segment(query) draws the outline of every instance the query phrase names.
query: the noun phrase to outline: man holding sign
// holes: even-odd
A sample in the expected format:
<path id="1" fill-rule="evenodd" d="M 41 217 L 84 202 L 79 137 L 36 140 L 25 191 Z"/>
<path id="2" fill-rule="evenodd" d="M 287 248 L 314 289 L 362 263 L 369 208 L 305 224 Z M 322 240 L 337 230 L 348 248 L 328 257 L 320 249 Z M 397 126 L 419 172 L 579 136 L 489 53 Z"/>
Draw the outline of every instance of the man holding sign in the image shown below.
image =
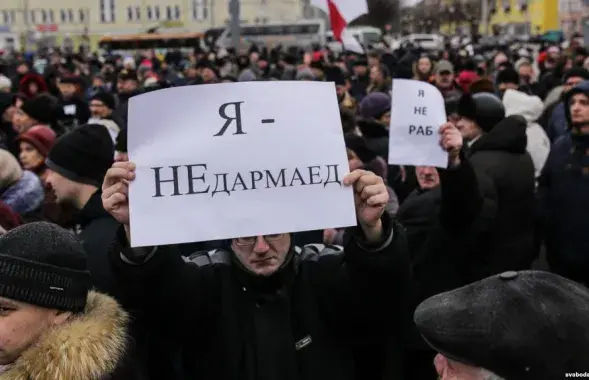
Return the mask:
<path id="1" fill-rule="evenodd" d="M 126 228 L 121 231 L 113 258 L 121 283 L 143 310 L 157 310 L 167 304 L 174 310 L 153 313 L 154 328 L 168 331 L 184 343 L 184 350 L 197 352 L 189 364 L 189 378 L 210 379 L 355 379 L 353 354 L 361 351 L 365 354 L 395 338 L 388 333 L 390 326 L 403 326 L 401 322 L 403 299 L 409 288 L 409 263 L 402 229 L 383 212 L 389 196 L 381 178 L 369 172 L 357 170 L 347 175 L 342 182 L 354 189 L 355 206 L 359 227 L 350 229 L 345 250 L 335 247 L 294 249 L 289 233 L 234 238 L 225 249 L 185 262 L 175 251 L 175 246 L 128 249 L 129 227 L 128 183 L 135 179 L 135 165 L 129 161 L 114 164 L 106 176 L 103 188 L 104 207 Z"/>
<path id="2" fill-rule="evenodd" d="M 130 106 L 129 155 L 134 162 L 116 162 L 106 175 L 102 196 L 104 207 L 122 225 L 112 252 L 112 261 L 130 310 L 144 311 L 148 325 L 181 345 L 186 355 L 186 378 L 202 379 L 295 380 L 373 378 L 368 371 L 378 372 L 385 345 L 400 342 L 409 287 L 410 268 L 403 228 L 393 222 L 385 210 L 389 195 L 381 177 L 361 169 L 345 175 L 347 164 L 334 85 L 294 82 L 281 84 L 251 82 L 232 85 L 194 86 L 157 92 L 133 98 Z M 358 224 L 347 231 L 344 247 L 294 247 L 291 233 L 305 230 L 343 227 Z M 174 243 L 228 239 L 221 249 L 182 259 Z M 306 146 L 305 156 L 279 143 L 286 140 L 290 146 Z M 161 95 L 170 99 L 164 116 L 155 104 L 166 101 Z M 314 134 L 310 142 L 304 128 Z M 160 147 L 156 144 L 169 140 L 169 144 Z"/>

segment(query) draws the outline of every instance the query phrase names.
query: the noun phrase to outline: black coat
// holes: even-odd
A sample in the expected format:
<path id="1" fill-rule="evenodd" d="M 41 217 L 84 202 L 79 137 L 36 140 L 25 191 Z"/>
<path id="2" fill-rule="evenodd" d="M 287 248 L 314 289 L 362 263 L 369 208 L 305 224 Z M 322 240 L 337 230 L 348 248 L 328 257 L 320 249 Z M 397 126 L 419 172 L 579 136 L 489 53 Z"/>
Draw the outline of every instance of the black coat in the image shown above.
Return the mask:
<path id="1" fill-rule="evenodd" d="M 115 278 L 110 265 L 109 258 L 109 248 L 116 235 L 116 232 L 120 225 L 113 217 L 105 211 L 102 205 L 101 192 L 97 191 L 92 196 L 85 205 L 75 217 L 75 224 L 77 225 L 78 235 L 84 246 L 87 256 L 88 267 L 91 273 L 93 283 L 94 287 L 100 291 L 111 295 L 115 295 L 117 287 Z"/>
<path id="2" fill-rule="evenodd" d="M 187 263 L 174 253 L 174 246 L 159 247 L 149 261 L 139 266 L 128 265 L 121 258 L 120 252 L 127 252 L 123 247 L 115 247 L 112 258 L 120 280 L 129 294 L 130 307 L 148 309 L 153 328 L 174 337 L 184 344 L 186 378 L 225 380 L 269 380 L 380 379 L 385 364 L 389 369 L 396 366 L 385 362 L 385 344 L 393 342 L 400 346 L 399 330 L 404 328 L 399 321 L 409 313 L 403 308 L 409 285 L 410 273 L 404 230 L 383 217 L 387 239 L 383 246 L 368 250 L 361 246 L 362 239 L 355 230 L 348 236 L 345 252 L 330 246 L 320 252 L 308 246 L 298 254 L 291 250 L 290 261 L 271 277 L 263 278 L 250 275 L 234 260 L 231 252 L 221 250 Z M 391 378 L 400 378 L 400 373 L 391 373 Z M 399 356 L 386 359 L 395 360 Z"/>
<path id="3" fill-rule="evenodd" d="M 527 140 L 526 130 L 527 126 L 526 120 L 520 116 L 510 116 L 499 123 L 489 132 L 484 134 L 472 144 L 469 150 L 469 157 L 475 170 L 482 175 L 488 176 L 492 183 L 492 196 L 496 201 L 497 213 L 487 237 L 486 237 L 490 253 L 486 263 L 489 275 L 509 270 L 522 270 L 530 268 L 537 255 L 535 240 L 536 217 L 535 204 L 535 172 L 533 162 L 526 150 Z"/>
<path id="4" fill-rule="evenodd" d="M 495 210 L 494 201 L 488 197 L 490 183 L 485 177 L 478 178 L 468 159 L 463 157 L 461 165 L 457 168 L 445 170 L 439 169 L 441 184 L 437 188 L 427 191 L 415 190 L 400 207 L 396 218 L 405 226 L 411 258 L 414 284 L 412 306 L 416 307 L 420 302 L 434 295 L 460 287 L 488 276 L 485 244 L 479 241 L 484 234 L 494 216 Z M 411 349 L 427 349 L 427 346 L 414 330 L 409 345 Z"/>

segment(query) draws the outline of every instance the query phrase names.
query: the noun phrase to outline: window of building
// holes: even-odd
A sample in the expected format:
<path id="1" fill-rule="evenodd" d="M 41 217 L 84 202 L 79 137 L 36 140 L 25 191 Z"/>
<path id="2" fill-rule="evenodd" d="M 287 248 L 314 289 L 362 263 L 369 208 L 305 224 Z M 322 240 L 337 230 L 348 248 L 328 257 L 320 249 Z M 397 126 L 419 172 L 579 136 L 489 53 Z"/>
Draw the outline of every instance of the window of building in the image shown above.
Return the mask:
<path id="1" fill-rule="evenodd" d="M 80 23 L 85 23 L 86 21 L 86 14 L 84 9 L 79 9 L 79 19 Z"/>
<path id="2" fill-rule="evenodd" d="M 2 10 L 2 20 L 1 20 L 3 25 L 10 25 L 11 23 L 9 11 L 5 10 Z"/>
<path id="3" fill-rule="evenodd" d="M 176 5 L 175 7 L 174 5 L 174 16 L 175 20 L 180 20 L 181 18 L 181 13 L 180 6 Z"/>
<path id="4" fill-rule="evenodd" d="M 60 17 L 61 23 L 66 23 L 67 21 L 67 17 L 66 10 L 62 9 L 60 9 Z"/>
<path id="5" fill-rule="evenodd" d="M 193 14 L 193 19 L 197 21 L 202 21 L 208 19 L 209 14 L 208 1 L 209 0 L 193 0 L 192 2 L 193 10 L 192 8 Z"/>
<path id="6" fill-rule="evenodd" d="M 36 19 L 36 11 L 34 10 L 32 10 L 28 13 L 30 13 L 30 22 L 34 24 L 36 24 L 37 20 Z"/>
<path id="7" fill-rule="evenodd" d="M 48 10 L 48 21 L 50 24 L 54 24 L 55 22 L 54 12 L 53 9 L 49 9 L 51 10 Z"/>
<path id="8" fill-rule="evenodd" d="M 132 6 L 128 6 L 127 9 L 127 21 L 133 21 L 134 17 L 133 7 Z"/>
<path id="9" fill-rule="evenodd" d="M 158 22 L 161 18 L 160 9 L 158 5 L 157 5 L 155 6 L 154 7 L 154 16 L 155 20 L 158 20 Z"/>
<path id="10" fill-rule="evenodd" d="M 74 23 L 74 14 L 73 9 L 69 8 L 67 13 L 68 15 L 68 20 L 70 23 Z"/>
<path id="11" fill-rule="evenodd" d="M 140 6 L 136 6 L 135 9 L 135 17 L 137 21 L 141 20 L 141 8 Z"/>
<path id="12" fill-rule="evenodd" d="M 47 11 L 43 9 L 41 10 L 40 11 L 40 16 L 41 20 L 40 20 L 42 24 L 47 24 L 48 22 L 48 18 Z"/>
<path id="13" fill-rule="evenodd" d="M 152 21 L 153 19 L 153 14 L 152 9 L 149 5 L 147 8 L 147 17 L 149 21 Z"/>
<path id="14" fill-rule="evenodd" d="M 100 19 L 101 23 L 114 23 L 116 18 L 116 9 L 115 0 L 100 0 Z"/>
<path id="15" fill-rule="evenodd" d="M 172 20 L 172 7 L 170 6 L 166 6 L 166 19 L 168 20 Z"/>

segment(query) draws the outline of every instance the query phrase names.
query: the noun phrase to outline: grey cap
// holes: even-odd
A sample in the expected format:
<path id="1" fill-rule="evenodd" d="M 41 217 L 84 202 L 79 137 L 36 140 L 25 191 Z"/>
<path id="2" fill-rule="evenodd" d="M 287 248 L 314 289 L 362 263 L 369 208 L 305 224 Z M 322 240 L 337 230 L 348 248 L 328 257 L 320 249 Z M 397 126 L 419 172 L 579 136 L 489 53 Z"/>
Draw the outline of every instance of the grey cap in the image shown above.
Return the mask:
<path id="1" fill-rule="evenodd" d="M 421 303 L 417 308 L 414 315 L 415 324 L 425 340 L 434 349 L 449 358 L 472 366 L 485 368 L 506 379 L 529 380 L 549 380 L 563 378 L 566 372 L 586 371 L 589 366 L 589 290 L 579 284 L 554 274 L 538 271 L 508 272 L 490 277 L 461 288 L 434 296 Z"/>

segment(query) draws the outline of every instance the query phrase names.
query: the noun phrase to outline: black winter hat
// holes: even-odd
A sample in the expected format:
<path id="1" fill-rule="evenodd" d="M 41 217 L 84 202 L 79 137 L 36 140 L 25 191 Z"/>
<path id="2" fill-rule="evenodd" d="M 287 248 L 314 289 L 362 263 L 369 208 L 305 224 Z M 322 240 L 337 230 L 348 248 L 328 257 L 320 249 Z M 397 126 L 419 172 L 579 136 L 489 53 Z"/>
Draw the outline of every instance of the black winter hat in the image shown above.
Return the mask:
<path id="1" fill-rule="evenodd" d="M 498 84 L 515 84 L 519 86 L 520 81 L 520 77 L 518 73 L 514 68 L 508 67 L 503 70 L 499 71 L 497 75 L 496 82 Z"/>
<path id="2" fill-rule="evenodd" d="M 589 71 L 586 69 L 582 67 L 573 67 L 565 72 L 563 76 L 562 82 L 564 83 L 570 78 L 575 77 L 579 77 L 584 79 L 585 80 L 589 80 Z"/>
<path id="3" fill-rule="evenodd" d="M 71 132 L 66 134 L 59 138 L 50 152 L 46 160 L 46 164 L 48 168 L 75 182 L 92 185 L 100 187 L 102 183 L 107 170 L 112 166 L 114 155 L 114 148 L 112 139 L 108 131 L 104 126 L 97 124 L 87 124 L 79 127 Z"/>
<path id="4" fill-rule="evenodd" d="M 86 304 L 87 295 L 91 287 L 90 274 L 86 266 L 86 256 L 81 242 L 73 235 L 57 225 L 45 222 L 34 222 L 15 228 L 0 237 L 0 296 L 46 308 L 75 312 L 79 312 L 83 310 Z"/>
<path id="5" fill-rule="evenodd" d="M 353 134 L 348 134 L 344 136 L 346 148 L 354 152 L 359 159 L 365 164 L 372 162 L 377 156 L 377 154 L 369 148 L 365 139 L 361 136 Z"/>
<path id="6" fill-rule="evenodd" d="M 554 274 L 538 271 L 505 272 L 463 287 L 434 296 L 421 303 L 415 311 L 414 320 L 418 330 L 430 346 L 448 358 L 466 364 L 487 369 L 506 379 L 529 380 L 550 380 L 562 378 L 564 373 L 584 371 L 589 367 L 589 290 L 581 285 Z"/>
<path id="7" fill-rule="evenodd" d="M 15 97 L 15 95 L 10 93 L 0 92 L 0 119 L 5 111 L 11 106 L 13 105 Z"/>
<path id="8" fill-rule="evenodd" d="M 494 126 L 504 119 L 506 114 L 504 106 L 501 100 L 493 94 L 482 92 L 481 93 L 471 94 L 467 93 L 461 96 L 458 106 L 458 114 L 475 122 L 484 132 L 488 132 L 492 130 Z"/>
<path id="9" fill-rule="evenodd" d="M 325 71 L 325 81 L 328 82 L 334 82 L 336 86 L 345 86 L 346 84 L 346 78 L 344 73 L 339 67 L 335 66 L 331 67 Z"/>
<path id="10" fill-rule="evenodd" d="M 32 118 L 43 124 L 51 124 L 55 122 L 57 118 L 57 99 L 50 95 L 46 94 L 40 94 L 29 99 L 25 100 L 21 108 L 23 112 Z"/>
<path id="11" fill-rule="evenodd" d="M 101 102 L 108 108 L 112 110 L 116 109 L 116 101 L 115 97 L 111 94 L 103 91 L 100 91 L 96 93 L 96 94 L 92 96 L 90 100 L 96 100 Z"/>

